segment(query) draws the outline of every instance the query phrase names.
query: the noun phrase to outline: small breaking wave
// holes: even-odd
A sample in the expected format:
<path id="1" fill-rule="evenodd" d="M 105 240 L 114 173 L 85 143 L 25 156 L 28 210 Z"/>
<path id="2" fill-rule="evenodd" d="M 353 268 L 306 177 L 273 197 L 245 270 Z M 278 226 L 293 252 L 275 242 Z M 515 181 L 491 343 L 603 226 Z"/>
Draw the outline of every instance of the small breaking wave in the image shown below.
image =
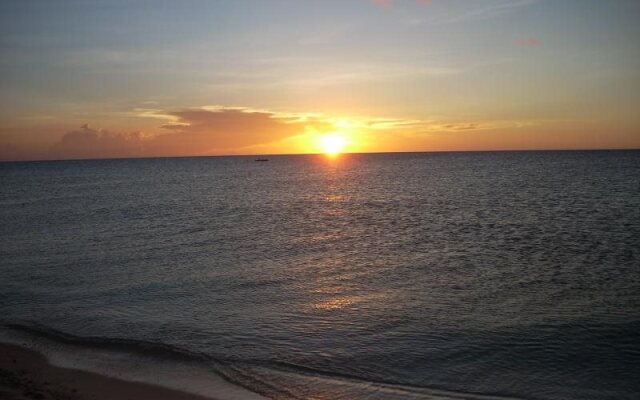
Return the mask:
<path id="1" fill-rule="evenodd" d="M 1 340 L 25 346 L 43 353 L 56 365 L 87 370 L 125 379 L 163 385 L 201 395 L 221 397 L 220 380 L 228 382 L 230 387 L 224 388 L 222 398 L 236 400 L 267 398 L 279 400 L 330 399 L 355 399 L 360 398 L 377 399 L 490 400 L 506 400 L 515 398 L 502 396 L 455 392 L 445 390 L 363 379 L 359 377 L 319 370 L 305 366 L 274 360 L 233 360 L 214 357 L 208 354 L 192 351 L 168 344 L 143 340 L 75 335 L 35 323 L 23 322 L 2 323 Z M 156 378 L 151 380 L 144 376 L 144 363 Z M 161 380 L 157 377 L 169 375 L 169 380 Z M 230 389 L 232 384 L 246 390 Z M 187 375 L 189 379 L 181 380 L 182 375 Z M 131 373 L 134 369 L 138 371 L 131 377 Z M 113 360 L 120 361 L 115 367 Z"/>

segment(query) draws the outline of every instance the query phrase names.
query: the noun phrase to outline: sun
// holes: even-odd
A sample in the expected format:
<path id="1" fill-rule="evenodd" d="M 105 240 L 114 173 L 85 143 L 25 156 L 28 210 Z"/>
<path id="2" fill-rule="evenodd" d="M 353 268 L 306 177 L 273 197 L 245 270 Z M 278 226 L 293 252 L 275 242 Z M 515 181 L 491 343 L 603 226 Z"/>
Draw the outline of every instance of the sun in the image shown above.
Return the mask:
<path id="1" fill-rule="evenodd" d="M 346 139 L 342 135 L 338 134 L 328 134 L 320 138 L 319 144 L 322 152 L 328 155 L 334 156 L 342 153 L 347 143 Z"/>

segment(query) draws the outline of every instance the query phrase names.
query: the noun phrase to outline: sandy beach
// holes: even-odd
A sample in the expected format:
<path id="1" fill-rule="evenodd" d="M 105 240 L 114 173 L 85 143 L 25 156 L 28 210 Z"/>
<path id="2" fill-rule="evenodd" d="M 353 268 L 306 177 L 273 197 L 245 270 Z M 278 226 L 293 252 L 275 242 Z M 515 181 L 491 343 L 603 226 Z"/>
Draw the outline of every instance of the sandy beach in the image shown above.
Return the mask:
<path id="1" fill-rule="evenodd" d="M 10 400 L 34 399 L 39 400 L 78 400 L 89 399 L 93 400 L 130 399 L 204 400 L 213 398 L 208 398 L 148 384 L 126 381 L 78 370 L 57 367 L 50 364 L 44 356 L 36 352 L 18 346 L 7 344 L 0 344 L 0 398 Z"/>

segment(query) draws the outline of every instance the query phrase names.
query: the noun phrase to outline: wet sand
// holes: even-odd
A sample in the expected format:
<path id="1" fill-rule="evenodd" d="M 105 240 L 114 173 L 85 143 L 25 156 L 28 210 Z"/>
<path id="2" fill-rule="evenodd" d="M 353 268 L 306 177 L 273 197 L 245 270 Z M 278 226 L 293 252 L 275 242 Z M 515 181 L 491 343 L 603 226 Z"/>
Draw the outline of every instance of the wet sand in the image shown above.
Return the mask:
<path id="1" fill-rule="evenodd" d="M 213 399 L 143 383 L 131 382 L 83 371 L 53 366 L 39 353 L 18 346 L 6 344 L 0 344 L 0 399 L 12 400 L 34 399 L 39 400 L 127 400 L 150 399 L 179 400 L 211 400 Z"/>

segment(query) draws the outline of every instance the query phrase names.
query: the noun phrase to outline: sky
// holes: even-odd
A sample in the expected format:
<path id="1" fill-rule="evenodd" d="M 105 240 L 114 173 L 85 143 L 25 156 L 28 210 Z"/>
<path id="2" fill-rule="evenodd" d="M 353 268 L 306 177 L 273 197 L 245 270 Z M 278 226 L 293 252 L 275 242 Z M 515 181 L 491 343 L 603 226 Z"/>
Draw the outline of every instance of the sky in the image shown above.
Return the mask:
<path id="1" fill-rule="evenodd" d="M 345 152 L 444 151 L 621 148 L 640 148 L 640 9 L 637 0 L 161 0 L 0 0 L 0 160 L 17 160 L 309 153 L 326 152 L 327 138 Z"/>

